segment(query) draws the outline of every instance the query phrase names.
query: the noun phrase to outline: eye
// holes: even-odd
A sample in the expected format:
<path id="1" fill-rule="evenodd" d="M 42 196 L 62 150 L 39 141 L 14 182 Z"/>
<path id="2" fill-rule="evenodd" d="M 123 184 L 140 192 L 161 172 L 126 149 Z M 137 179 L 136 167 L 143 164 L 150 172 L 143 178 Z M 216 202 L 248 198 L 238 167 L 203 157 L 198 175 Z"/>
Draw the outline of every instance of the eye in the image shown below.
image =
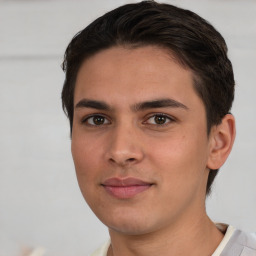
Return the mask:
<path id="1" fill-rule="evenodd" d="M 110 122 L 106 117 L 99 115 L 94 115 L 89 117 L 88 117 L 83 120 L 82 123 L 85 123 L 92 126 L 99 126 L 109 124 Z"/>
<path id="2" fill-rule="evenodd" d="M 165 125 L 169 123 L 174 121 L 174 119 L 164 114 L 156 114 L 147 119 L 147 123 L 154 125 Z"/>

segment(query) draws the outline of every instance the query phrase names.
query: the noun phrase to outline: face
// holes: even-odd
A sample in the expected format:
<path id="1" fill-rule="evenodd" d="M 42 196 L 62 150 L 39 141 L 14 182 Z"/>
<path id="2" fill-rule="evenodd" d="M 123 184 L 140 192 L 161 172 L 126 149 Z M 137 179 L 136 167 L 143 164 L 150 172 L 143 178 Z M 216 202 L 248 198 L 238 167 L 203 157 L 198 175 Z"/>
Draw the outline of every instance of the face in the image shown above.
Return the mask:
<path id="1" fill-rule="evenodd" d="M 193 220 L 193 216 L 199 216 L 204 210 L 205 191 L 208 173 L 207 165 L 210 145 L 206 124 L 206 115 L 203 103 L 196 93 L 193 87 L 193 77 L 191 71 L 182 67 L 166 50 L 150 46 L 133 49 L 119 47 L 115 47 L 103 51 L 86 60 L 79 70 L 75 87 L 74 104 L 74 117 L 72 139 L 72 153 L 80 188 L 85 199 L 98 218 L 112 230 L 127 234 L 143 234 L 171 226 L 180 221 Z"/>

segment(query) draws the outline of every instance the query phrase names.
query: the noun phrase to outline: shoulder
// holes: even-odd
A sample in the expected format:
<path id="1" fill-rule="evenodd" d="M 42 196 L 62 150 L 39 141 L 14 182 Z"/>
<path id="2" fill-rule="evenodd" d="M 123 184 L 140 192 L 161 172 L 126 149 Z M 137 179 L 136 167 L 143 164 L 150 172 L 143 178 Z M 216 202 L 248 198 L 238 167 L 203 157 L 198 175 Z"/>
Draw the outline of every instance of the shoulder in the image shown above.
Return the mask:
<path id="1" fill-rule="evenodd" d="M 103 245 L 90 255 L 91 256 L 107 256 L 107 252 L 110 245 L 110 240 L 105 243 Z"/>
<path id="2" fill-rule="evenodd" d="M 233 233 L 225 247 L 221 255 L 226 256 L 256 256 L 256 234 L 248 233 L 245 232 L 237 229 L 236 228 L 233 232 Z"/>

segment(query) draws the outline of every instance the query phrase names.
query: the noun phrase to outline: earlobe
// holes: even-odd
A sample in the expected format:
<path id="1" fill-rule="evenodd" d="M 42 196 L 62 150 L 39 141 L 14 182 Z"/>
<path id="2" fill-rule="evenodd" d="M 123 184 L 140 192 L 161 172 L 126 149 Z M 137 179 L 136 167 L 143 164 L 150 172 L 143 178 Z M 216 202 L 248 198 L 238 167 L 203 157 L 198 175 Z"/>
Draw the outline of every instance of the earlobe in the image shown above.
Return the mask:
<path id="1" fill-rule="evenodd" d="M 221 123 L 213 128 L 210 135 L 210 141 L 211 139 L 209 155 L 207 165 L 208 168 L 213 170 L 218 169 L 223 165 L 231 151 L 234 141 L 236 132 L 235 125 L 235 120 L 233 116 L 234 115 L 228 114 L 223 118 Z"/>

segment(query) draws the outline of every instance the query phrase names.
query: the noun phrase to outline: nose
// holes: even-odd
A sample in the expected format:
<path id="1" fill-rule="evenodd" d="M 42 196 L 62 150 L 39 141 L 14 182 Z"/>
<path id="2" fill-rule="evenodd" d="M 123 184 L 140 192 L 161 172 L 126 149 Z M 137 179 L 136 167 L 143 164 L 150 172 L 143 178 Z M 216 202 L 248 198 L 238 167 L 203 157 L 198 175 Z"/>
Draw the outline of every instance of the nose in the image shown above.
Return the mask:
<path id="1" fill-rule="evenodd" d="M 110 163 L 124 167 L 124 166 L 131 165 L 141 162 L 144 157 L 143 149 L 142 148 L 142 144 L 143 144 L 136 128 L 129 125 L 120 125 L 114 128 L 109 139 L 109 146 L 106 153 L 107 159 Z"/>

